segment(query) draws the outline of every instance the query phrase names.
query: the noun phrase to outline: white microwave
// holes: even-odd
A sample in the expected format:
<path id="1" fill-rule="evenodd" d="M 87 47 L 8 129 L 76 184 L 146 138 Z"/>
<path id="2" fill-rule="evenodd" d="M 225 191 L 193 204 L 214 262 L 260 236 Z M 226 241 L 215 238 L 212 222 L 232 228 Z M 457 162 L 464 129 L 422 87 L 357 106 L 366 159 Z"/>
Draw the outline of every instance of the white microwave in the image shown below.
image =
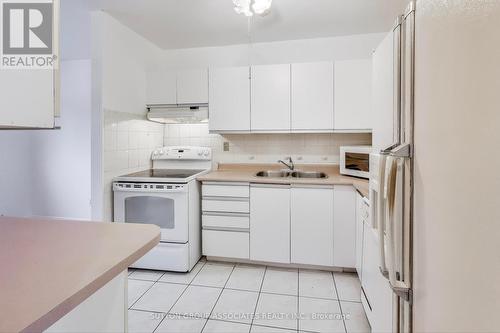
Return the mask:
<path id="1" fill-rule="evenodd" d="M 370 154 L 372 151 L 372 146 L 351 146 L 349 147 L 340 147 L 340 174 L 346 175 L 369 179 L 370 175 Z"/>

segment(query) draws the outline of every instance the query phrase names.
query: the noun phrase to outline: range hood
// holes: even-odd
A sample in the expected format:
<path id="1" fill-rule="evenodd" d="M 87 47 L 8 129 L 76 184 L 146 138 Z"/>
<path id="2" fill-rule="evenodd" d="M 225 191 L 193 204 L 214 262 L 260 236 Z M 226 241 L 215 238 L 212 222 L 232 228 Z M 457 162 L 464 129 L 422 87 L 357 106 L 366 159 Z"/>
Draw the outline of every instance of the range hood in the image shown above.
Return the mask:
<path id="1" fill-rule="evenodd" d="M 208 123 L 208 104 L 165 104 L 161 105 L 155 104 L 157 105 L 147 105 L 148 112 L 147 113 L 147 119 L 151 121 L 166 124 L 177 124 L 182 123 L 187 124 L 204 123 Z"/>

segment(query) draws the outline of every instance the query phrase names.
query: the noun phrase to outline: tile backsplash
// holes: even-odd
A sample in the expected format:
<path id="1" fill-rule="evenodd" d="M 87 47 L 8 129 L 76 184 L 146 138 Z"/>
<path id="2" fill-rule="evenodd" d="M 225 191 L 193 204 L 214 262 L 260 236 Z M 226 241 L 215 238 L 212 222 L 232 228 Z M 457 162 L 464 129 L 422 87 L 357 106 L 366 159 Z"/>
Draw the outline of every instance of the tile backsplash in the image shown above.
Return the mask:
<path id="1" fill-rule="evenodd" d="M 151 152 L 155 149 L 163 146 L 164 125 L 148 121 L 145 116 L 135 114 L 105 110 L 104 113 L 103 166 L 104 172 L 103 182 L 104 188 L 104 219 L 108 221 L 112 220 L 112 180 L 114 177 L 150 168 L 151 166 Z"/>
<path id="2" fill-rule="evenodd" d="M 205 146 L 213 148 L 213 168 L 216 168 L 218 163 L 273 163 L 288 156 L 292 156 L 296 163 L 339 163 L 340 146 L 349 145 L 371 145 L 371 134 L 233 134 L 229 135 L 209 134 L 208 124 L 172 124 L 164 125 L 148 121 L 143 115 L 105 110 L 104 117 L 103 167 L 104 171 L 104 220 L 112 221 L 112 179 L 117 176 L 151 168 L 151 154 L 154 149 L 164 146 Z M 224 146 L 229 147 L 228 151 L 224 151 Z"/>
<path id="3" fill-rule="evenodd" d="M 291 155 L 297 163 L 339 163 L 340 146 L 353 145 L 371 145 L 371 134 L 243 134 L 219 135 L 209 133 L 207 124 L 165 124 L 164 146 L 179 145 L 208 146 L 213 149 L 214 168 L 219 163 L 272 163 Z M 224 151 L 224 143 L 229 146 L 229 151 Z"/>

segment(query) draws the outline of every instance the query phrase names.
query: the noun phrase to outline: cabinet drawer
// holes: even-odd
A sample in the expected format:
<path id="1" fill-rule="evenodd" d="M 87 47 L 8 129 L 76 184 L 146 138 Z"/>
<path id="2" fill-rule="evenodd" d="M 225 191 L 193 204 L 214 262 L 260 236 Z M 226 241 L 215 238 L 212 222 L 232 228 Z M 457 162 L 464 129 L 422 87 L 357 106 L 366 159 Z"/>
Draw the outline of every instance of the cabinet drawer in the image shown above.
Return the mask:
<path id="1" fill-rule="evenodd" d="M 249 200 L 243 201 L 222 200 L 212 199 L 202 199 L 202 210 L 205 212 L 218 212 L 249 213 Z"/>
<path id="2" fill-rule="evenodd" d="M 249 198 L 249 185 L 202 185 L 202 195 L 205 197 L 228 197 L 245 198 Z"/>
<path id="3" fill-rule="evenodd" d="M 243 214 L 229 214 L 221 215 L 224 213 L 216 214 L 212 214 L 206 213 L 208 214 L 203 214 L 202 219 L 202 227 L 221 228 L 230 228 L 249 229 L 250 224 L 249 221 L 249 215 Z"/>
<path id="4" fill-rule="evenodd" d="M 223 257 L 232 258 L 249 259 L 249 233 L 245 232 L 217 231 L 206 230 L 202 230 L 202 241 L 203 255 L 208 256 Z"/>

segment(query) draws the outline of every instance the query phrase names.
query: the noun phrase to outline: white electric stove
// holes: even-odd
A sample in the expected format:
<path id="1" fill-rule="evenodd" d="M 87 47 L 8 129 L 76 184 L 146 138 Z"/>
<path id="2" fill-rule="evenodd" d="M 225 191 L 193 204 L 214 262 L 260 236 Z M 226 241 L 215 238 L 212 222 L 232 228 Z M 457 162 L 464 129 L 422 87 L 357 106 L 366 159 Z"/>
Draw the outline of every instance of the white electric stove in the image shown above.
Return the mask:
<path id="1" fill-rule="evenodd" d="M 152 155 L 153 168 L 127 175 L 117 177 L 113 180 L 114 202 L 114 221 L 121 223 L 134 223 L 157 224 L 161 229 L 161 239 L 159 245 L 149 252 L 142 258 L 131 266 L 137 268 L 184 272 L 190 271 L 197 262 L 201 256 L 201 229 L 200 184 L 196 181 L 196 177 L 210 171 L 212 155 L 211 149 L 204 147 L 184 147 L 174 146 L 155 150 Z"/>

